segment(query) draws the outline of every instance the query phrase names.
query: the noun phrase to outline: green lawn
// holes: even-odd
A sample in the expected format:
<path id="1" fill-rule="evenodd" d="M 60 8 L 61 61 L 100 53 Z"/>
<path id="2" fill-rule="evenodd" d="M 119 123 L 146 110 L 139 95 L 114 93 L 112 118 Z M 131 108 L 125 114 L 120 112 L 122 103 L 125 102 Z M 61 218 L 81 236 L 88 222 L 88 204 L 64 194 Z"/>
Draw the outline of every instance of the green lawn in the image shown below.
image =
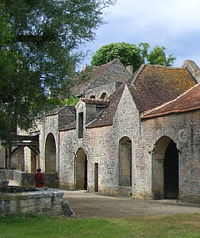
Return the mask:
<path id="1" fill-rule="evenodd" d="M 175 238 L 189 238 L 200 237 L 200 214 L 186 215 L 165 216 L 143 217 L 135 217 L 127 219 L 100 219 L 96 218 L 86 219 L 72 219 L 60 217 L 38 216 L 22 216 L 0 217 L 0 238 L 39 238 L 65 238 L 63 237 L 80 238 L 84 237 L 91 238 L 132 238 L 130 237 L 139 238 L 168 238 L 166 237 Z"/>

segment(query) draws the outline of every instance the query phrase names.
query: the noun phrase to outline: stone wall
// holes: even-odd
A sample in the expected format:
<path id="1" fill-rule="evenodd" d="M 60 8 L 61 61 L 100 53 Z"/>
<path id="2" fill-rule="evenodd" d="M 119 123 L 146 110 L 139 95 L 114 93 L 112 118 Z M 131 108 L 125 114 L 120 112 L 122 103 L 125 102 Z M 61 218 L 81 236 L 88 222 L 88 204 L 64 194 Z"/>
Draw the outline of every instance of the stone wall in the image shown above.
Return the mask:
<path id="1" fill-rule="evenodd" d="M 63 215 L 64 213 L 62 207 L 62 201 L 64 193 L 63 192 L 59 190 L 47 189 L 46 190 L 42 189 L 38 189 L 34 191 L 24 192 L 20 192 L 16 191 L 10 192 L 1 192 L 0 195 L 0 214 L 4 215 L 17 214 L 38 214 L 59 215 Z"/>
<path id="2" fill-rule="evenodd" d="M 14 171 L 12 170 L 8 170 L 0 169 L 0 179 L 2 179 L 13 180 L 14 178 Z"/>
<path id="3" fill-rule="evenodd" d="M 84 96 L 86 97 L 84 98 L 90 98 L 91 96 L 95 96 L 96 99 L 100 99 L 100 98 L 104 92 L 107 96 L 108 97 L 123 83 L 121 82 L 114 82 L 109 84 L 108 84 L 98 87 L 90 89 L 86 91 Z"/>
<path id="4" fill-rule="evenodd" d="M 106 68 L 108 69 L 106 70 L 97 77 L 90 87 L 90 89 L 92 88 L 96 88 L 100 86 L 108 84 L 112 82 L 126 82 L 131 76 L 132 75 L 124 66 L 118 59 L 115 59 L 110 66 L 110 67 Z"/>
<path id="5" fill-rule="evenodd" d="M 174 114 L 141 121 L 139 113 L 127 87 L 126 86 L 114 117 L 113 125 L 111 126 L 87 129 L 84 127 L 83 138 L 78 139 L 77 134 L 77 130 L 60 131 L 60 152 L 59 183 L 60 187 L 66 189 L 76 189 L 76 172 L 77 154 L 79 147 L 83 150 L 87 158 L 87 187 L 88 191 L 93 192 L 98 188 L 98 192 L 104 194 L 133 196 L 135 198 L 163 198 L 164 194 L 163 182 L 159 183 L 155 178 L 157 175 L 162 181 L 163 175 L 162 164 L 164 160 L 164 156 L 169 140 L 173 141 L 176 145 L 179 156 L 179 190 L 178 199 L 184 202 L 193 202 L 200 203 L 200 194 L 199 190 L 200 184 L 200 165 L 199 161 L 200 139 L 200 116 L 198 111 L 185 113 Z M 129 138 L 132 144 L 132 186 L 119 186 L 119 179 L 120 175 L 119 166 L 119 143 L 121 139 L 126 137 Z M 87 104 L 81 103 L 77 107 L 77 113 L 82 112 L 87 113 Z M 168 138 L 166 142 L 160 143 L 164 138 Z M 86 122 L 84 118 L 84 126 Z"/>
<path id="6" fill-rule="evenodd" d="M 60 143 L 61 147 L 60 154 L 60 168 L 59 172 L 60 182 L 60 186 L 66 189 L 76 189 L 76 156 L 78 148 L 82 148 L 86 152 L 88 163 L 88 191 L 93 192 L 95 191 L 95 172 L 95 166 L 98 167 L 98 192 L 104 194 L 117 195 L 121 194 L 128 196 L 132 195 L 132 188 L 129 186 L 119 186 L 119 140 L 125 136 L 131 139 L 133 147 L 132 157 L 135 159 L 140 125 L 139 122 L 139 114 L 134 103 L 127 87 L 126 87 L 114 119 L 114 125 L 112 126 L 102 127 L 84 130 L 83 137 L 82 139 L 77 139 L 77 130 L 63 131 L 60 132 Z M 85 103 L 82 103 L 77 106 L 77 113 L 81 110 L 85 114 L 87 111 Z M 135 189 L 136 181 L 136 173 L 133 173 L 133 184 Z"/>
<path id="7" fill-rule="evenodd" d="M 26 186 L 30 187 L 31 186 L 35 187 L 35 174 L 33 173 L 27 173 L 19 171 L 13 170 L 4 170 L 0 169 L 0 179 L 14 180 L 15 181 L 21 186 Z M 58 188 L 58 173 L 44 173 L 45 181 L 45 187 L 54 188 Z"/>
<path id="8" fill-rule="evenodd" d="M 45 147 L 47 138 L 50 133 L 52 134 L 55 140 L 56 152 L 56 171 L 58 171 L 58 165 L 59 147 L 58 149 L 59 143 L 59 136 L 58 119 L 58 115 L 48 115 L 50 116 L 46 116 L 43 124 L 41 129 L 42 131 L 39 137 L 40 149 L 40 159 L 41 163 L 40 166 L 43 171 L 45 171 Z"/>
<path id="9" fill-rule="evenodd" d="M 158 141 L 164 137 L 168 137 L 175 142 L 179 155 L 179 192 L 178 199 L 184 202 L 200 203 L 200 189 L 199 191 L 200 183 L 200 165 L 199 161 L 200 141 L 200 131 L 199 127 L 200 123 L 200 111 L 195 111 L 193 112 L 176 114 L 145 120 L 142 121 L 141 134 L 140 145 L 140 154 L 143 161 L 149 162 L 149 166 L 146 168 L 149 170 L 149 174 L 152 176 L 150 168 L 152 168 L 151 163 L 153 162 L 154 158 L 155 151 L 157 147 Z M 137 179 L 141 181 L 145 174 L 141 174 Z"/>
<path id="10" fill-rule="evenodd" d="M 68 131 L 61 131 L 60 134 L 60 158 L 59 177 L 59 187 L 65 189 L 70 190 L 74 190 L 75 188 L 75 183 L 74 176 L 75 178 L 74 171 L 74 167 L 76 152 L 78 145 L 77 137 L 77 133 L 76 130 L 72 130 Z"/>

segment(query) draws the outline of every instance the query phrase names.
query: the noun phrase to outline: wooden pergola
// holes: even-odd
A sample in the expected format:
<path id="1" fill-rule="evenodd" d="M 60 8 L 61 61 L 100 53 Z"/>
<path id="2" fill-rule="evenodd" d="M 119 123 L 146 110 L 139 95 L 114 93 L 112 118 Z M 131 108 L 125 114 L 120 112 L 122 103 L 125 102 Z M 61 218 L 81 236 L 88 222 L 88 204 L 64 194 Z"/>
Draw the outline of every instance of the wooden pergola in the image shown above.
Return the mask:
<path id="1" fill-rule="evenodd" d="M 40 153 L 39 148 L 39 137 L 38 135 L 34 136 L 27 136 L 17 135 L 13 137 L 13 140 L 9 147 L 5 147 L 5 168 L 7 169 L 11 169 L 11 161 L 12 157 L 18 153 L 26 147 L 28 147 L 34 154 L 39 156 Z"/>

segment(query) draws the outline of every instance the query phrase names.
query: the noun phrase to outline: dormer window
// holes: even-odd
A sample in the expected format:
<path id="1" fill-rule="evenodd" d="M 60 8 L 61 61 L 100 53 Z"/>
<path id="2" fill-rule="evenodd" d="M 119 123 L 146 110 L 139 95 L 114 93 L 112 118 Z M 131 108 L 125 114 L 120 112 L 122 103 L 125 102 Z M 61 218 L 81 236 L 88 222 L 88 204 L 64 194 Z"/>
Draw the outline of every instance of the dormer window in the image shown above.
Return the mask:
<path id="1" fill-rule="evenodd" d="M 82 112 L 78 114 L 78 138 L 83 138 L 83 112 Z"/>
<path id="2" fill-rule="evenodd" d="M 101 97 L 99 98 L 102 99 L 106 99 L 107 98 L 107 94 L 106 93 L 102 93 Z"/>

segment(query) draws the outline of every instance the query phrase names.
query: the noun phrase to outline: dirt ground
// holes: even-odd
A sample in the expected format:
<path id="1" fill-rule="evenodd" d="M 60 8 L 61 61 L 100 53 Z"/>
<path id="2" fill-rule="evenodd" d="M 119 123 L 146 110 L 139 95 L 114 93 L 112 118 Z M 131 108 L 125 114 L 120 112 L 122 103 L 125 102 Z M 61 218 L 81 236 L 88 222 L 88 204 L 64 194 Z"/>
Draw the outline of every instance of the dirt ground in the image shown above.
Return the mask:
<path id="1" fill-rule="evenodd" d="M 200 206 L 191 205 L 178 203 L 174 200 L 135 200 L 131 198 L 117 197 L 104 196 L 93 193 L 89 193 L 84 191 L 64 191 L 64 200 L 67 200 L 70 204 L 77 218 L 89 218 L 93 217 L 104 218 L 129 218 L 135 216 L 144 216 L 165 215 L 185 213 L 200 213 Z"/>

